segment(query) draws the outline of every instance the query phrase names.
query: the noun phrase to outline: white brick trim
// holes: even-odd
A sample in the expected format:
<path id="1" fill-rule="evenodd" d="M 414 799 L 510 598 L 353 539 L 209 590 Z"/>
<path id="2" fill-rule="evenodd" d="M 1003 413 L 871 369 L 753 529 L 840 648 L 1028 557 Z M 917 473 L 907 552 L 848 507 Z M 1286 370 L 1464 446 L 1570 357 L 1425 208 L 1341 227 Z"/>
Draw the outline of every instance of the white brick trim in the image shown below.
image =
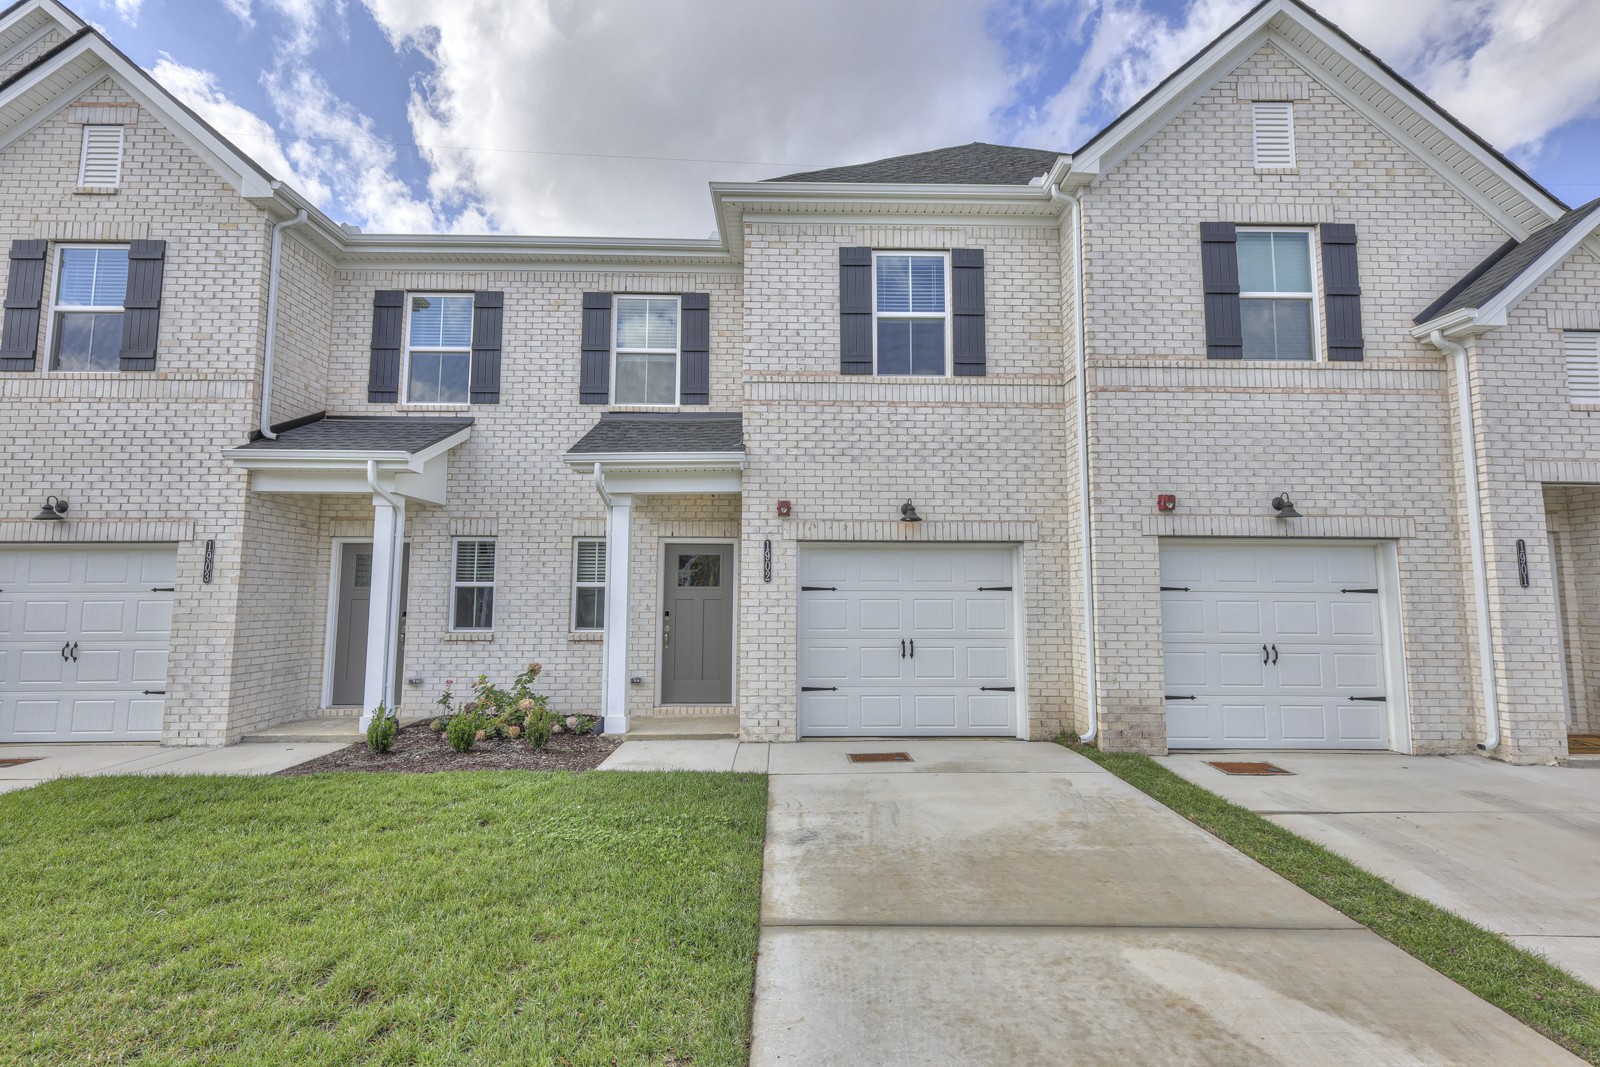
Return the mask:
<path id="1" fill-rule="evenodd" d="M 31 519 L 0 519 L 0 543 L 167 543 L 194 540 L 194 523 L 186 521 L 137 520 L 70 520 L 59 522 L 43 522 Z"/>
<path id="2" fill-rule="evenodd" d="M 914 523 L 891 520 L 811 520 L 791 523 L 782 530 L 782 539 L 794 541 L 959 542 L 1011 543 L 1038 541 L 1038 524 L 1033 522 L 929 521 Z"/>
<path id="3" fill-rule="evenodd" d="M 1175 537 L 1249 537 L 1310 538 L 1403 539 L 1415 537 L 1415 520 L 1408 516 L 1311 516 L 1285 520 L 1267 515 L 1155 515 L 1143 516 L 1143 532 L 1146 536 Z"/>
<path id="4" fill-rule="evenodd" d="M 1561 330 L 1600 330 L 1600 309 L 1594 308 L 1547 308 L 1546 320 L 1549 328 Z"/>
<path id="5" fill-rule="evenodd" d="M 1524 463 L 1528 479 L 1532 482 L 1566 484 L 1600 484 L 1600 459 L 1582 460 L 1529 460 Z"/>
<path id="6" fill-rule="evenodd" d="M 498 537 L 498 517 L 452 517 L 449 528 L 452 537 Z"/>

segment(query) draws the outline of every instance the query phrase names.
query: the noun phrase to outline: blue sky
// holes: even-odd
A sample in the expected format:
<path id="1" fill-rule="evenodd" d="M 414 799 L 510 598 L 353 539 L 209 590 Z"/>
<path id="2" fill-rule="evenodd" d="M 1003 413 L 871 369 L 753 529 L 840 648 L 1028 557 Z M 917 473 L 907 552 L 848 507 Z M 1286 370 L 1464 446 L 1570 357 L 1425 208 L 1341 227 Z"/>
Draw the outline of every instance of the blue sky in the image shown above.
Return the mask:
<path id="1" fill-rule="evenodd" d="M 1250 7 L 1245 0 L 772 0 L 77 0 L 84 15 L 256 158 L 340 219 L 374 231 L 446 230 L 701 237 L 712 231 L 708 180 L 746 180 L 976 140 L 1071 150 Z M 1567 0 L 1326 0 L 1317 6 L 1572 205 L 1600 196 L 1600 70 L 1591 50 L 1600 33 L 1600 1 Z"/>

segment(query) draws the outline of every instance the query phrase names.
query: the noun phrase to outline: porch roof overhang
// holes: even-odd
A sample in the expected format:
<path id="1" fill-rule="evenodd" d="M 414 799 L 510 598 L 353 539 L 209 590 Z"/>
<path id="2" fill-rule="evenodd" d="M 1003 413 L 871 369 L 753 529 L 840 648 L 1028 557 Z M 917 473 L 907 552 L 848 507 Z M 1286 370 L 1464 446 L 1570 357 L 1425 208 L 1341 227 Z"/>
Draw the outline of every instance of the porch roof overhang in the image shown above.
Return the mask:
<path id="1" fill-rule="evenodd" d="M 576 472 L 594 475 L 603 491 L 611 493 L 740 493 L 745 457 L 742 436 L 742 417 L 737 413 L 608 413 L 562 456 L 565 462 Z"/>
<path id="2" fill-rule="evenodd" d="M 433 505 L 446 503 L 448 453 L 471 437 L 472 418 L 360 416 L 322 416 L 283 427 L 275 438 L 260 438 L 238 447 L 223 450 L 223 458 L 238 468 L 251 472 L 251 487 L 255 492 L 371 495 L 375 489 Z"/>

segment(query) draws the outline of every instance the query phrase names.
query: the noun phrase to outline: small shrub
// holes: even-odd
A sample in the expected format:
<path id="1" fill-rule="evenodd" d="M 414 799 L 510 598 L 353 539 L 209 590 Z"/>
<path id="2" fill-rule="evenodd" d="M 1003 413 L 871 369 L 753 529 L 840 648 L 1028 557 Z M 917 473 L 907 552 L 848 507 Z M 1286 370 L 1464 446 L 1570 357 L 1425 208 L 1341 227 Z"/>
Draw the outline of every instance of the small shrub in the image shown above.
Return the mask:
<path id="1" fill-rule="evenodd" d="M 370 750 L 376 754 L 387 753 L 393 746 L 398 730 L 397 717 L 391 714 L 381 701 L 374 712 L 374 716 L 367 730 L 366 739 Z"/>
<path id="2" fill-rule="evenodd" d="M 551 736 L 555 719 L 547 714 L 539 714 L 529 718 L 524 728 L 526 737 L 533 748 L 541 750 L 547 746 Z"/>
<path id="3" fill-rule="evenodd" d="M 446 727 L 445 734 L 451 749 L 457 753 L 464 753 L 470 750 L 477 739 L 481 728 L 477 715 L 469 713 L 463 713 L 451 717 Z"/>

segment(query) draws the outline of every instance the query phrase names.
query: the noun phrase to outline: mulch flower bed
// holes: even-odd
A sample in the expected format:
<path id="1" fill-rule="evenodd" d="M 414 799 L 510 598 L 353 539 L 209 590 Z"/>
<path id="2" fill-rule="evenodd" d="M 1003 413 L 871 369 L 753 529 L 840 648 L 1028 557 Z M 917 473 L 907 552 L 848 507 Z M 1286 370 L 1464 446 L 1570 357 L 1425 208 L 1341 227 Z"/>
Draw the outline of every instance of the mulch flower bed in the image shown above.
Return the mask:
<path id="1" fill-rule="evenodd" d="M 466 754 L 453 752 L 444 736 L 430 729 L 426 723 L 418 723 L 401 728 L 389 753 L 374 754 L 364 741 L 276 773 L 285 777 L 333 771 L 371 771 L 425 773 L 460 770 L 487 770 L 582 771 L 594 769 L 623 741 L 620 736 L 563 733 L 552 736 L 545 750 L 535 749 L 526 739 L 479 740 Z"/>

